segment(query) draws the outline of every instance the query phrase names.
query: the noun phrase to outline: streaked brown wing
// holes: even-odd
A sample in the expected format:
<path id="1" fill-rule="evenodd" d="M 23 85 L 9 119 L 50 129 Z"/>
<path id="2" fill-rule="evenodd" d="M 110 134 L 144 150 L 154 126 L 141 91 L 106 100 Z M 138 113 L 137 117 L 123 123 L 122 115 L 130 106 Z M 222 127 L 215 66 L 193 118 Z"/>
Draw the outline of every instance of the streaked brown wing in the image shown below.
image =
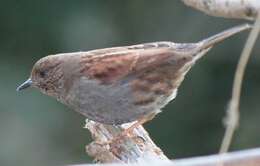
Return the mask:
<path id="1" fill-rule="evenodd" d="M 168 42 L 160 42 L 158 43 L 150 43 L 142 45 L 137 45 L 125 47 L 119 47 L 96 50 L 94 50 L 86 53 L 86 55 L 82 56 L 81 67 L 82 65 L 81 73 L 91 78 L 99 80 L 105 84 L 114 82 L 128 75 L 141 70 L 152 68 L 165 62 L 172 56 L 174 52 L 169 48 Z"/>

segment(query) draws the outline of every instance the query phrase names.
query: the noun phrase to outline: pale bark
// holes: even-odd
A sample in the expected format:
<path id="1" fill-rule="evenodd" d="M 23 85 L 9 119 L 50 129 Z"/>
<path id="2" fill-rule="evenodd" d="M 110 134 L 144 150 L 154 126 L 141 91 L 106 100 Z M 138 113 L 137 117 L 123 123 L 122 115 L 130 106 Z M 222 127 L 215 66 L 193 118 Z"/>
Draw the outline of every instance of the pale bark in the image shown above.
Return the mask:
<path id="1" fill-rule="evenodd" d="M 117 140 L 113 140 L 121 134 L 124 129 L 128 128 L 132 124 L 125 124 L 121 126 L 116 126 L 106 125 L 98 123 L 91 121 L 87 121 L 86 128 L 91 132 L 94 142 L 90 143 L 86 148 L 87 153 L 96 160 L 103 163 L 121 162 L 122 163 L 137 162 L 145 158 L 151 158 L 156 159 L 163 160 L 167 161 L 168 159 L 163 153 L 160 148 L 157 147 L 151 139 L 148 134 L 142 126 L 135 128 L 133 132 L 130 136 L 124 137 Z M 107 142 L 112 141 L 110 144 L 106 145 Z"/>
<path id="2" fill-rule="evenodd" d="M 222 17 L 227 18 L 231 18 L 246 19 L 251 20 L 255 19 L 260 8 L 260 1 L 258 0 L 182 0 L 186 5 L 192 7 L 205 13 L 212 16 Z"/>
<path id="3" fill-rule="evenodd" d="M 260 148 L 256 148 L 256 149 L 247 150 L 229 153 L 220 155 L 216 155 L 200 157 L 191 158 L 183 159 L 179 159 L 171 161 L 167 161 L 150 158 L 147 158 L 139 159 L 139 162 L 132 164 L 127 164 L 127 166 L 221 166 L 260 166 Z M 105 164 L 107 165 L 99 164 L 82 164 L 80 165 L 73 165 L 76 166 L 122 166 L 126 164 Z"/>

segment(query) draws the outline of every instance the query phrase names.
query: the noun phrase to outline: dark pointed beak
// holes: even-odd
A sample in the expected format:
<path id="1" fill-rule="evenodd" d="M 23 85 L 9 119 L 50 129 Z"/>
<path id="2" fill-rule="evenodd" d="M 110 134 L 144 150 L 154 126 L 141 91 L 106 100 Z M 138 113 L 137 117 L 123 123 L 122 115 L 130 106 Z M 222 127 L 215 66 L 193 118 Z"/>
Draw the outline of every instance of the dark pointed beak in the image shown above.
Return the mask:
<path id="1" fill-rule="evenodd" d="M 32 80 L 30 78 L 27 80 L 19 86 L 17 87 L 16 91 L 20 91 L 29 87 L 32 85 Z"/>

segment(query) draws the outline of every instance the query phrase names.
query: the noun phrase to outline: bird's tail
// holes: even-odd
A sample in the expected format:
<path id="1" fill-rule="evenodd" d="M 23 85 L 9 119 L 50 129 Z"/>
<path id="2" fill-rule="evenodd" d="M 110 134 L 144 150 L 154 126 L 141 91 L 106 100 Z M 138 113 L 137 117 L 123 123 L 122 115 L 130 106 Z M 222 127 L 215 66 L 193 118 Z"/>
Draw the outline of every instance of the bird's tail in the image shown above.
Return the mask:
<path id="1" fill-rule="evenodd" d="M 200 50 L 203 50 L 211 47 L 227 38 L 229 38 L 229 37 L 234 35 L 240 32 L 251 28 L 252 26 L 248 24 L 241 24 L 243 25 L 236 26 L 232 28 L 228 29 L 217 34 L 203 40 L 199 42 L 199 45 L 201 45 Z"/>

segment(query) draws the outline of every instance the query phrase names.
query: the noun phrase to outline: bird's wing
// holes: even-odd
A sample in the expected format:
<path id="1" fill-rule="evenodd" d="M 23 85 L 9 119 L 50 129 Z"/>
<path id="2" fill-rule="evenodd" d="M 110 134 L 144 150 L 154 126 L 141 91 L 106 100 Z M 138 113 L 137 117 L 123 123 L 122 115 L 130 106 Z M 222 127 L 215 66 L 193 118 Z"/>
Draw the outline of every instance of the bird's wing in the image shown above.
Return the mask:
<path id="1" fill-rule="evenodd" d="M 141 71 L 146 69 L 150 69 L 169 61 L 169 60 L 175 53 L 171 48 L 172 43 L 168 42 L 158 42 L 156 43 L 150 43 L 130 46 L 122 47 L 117 47 L 97 50 L 89 51 L 82 55 L 81 64 L 81 73 L 86 76 L 100 81 L 100 82 L 105 84 L 112 83 L 136 72 Z"/>

